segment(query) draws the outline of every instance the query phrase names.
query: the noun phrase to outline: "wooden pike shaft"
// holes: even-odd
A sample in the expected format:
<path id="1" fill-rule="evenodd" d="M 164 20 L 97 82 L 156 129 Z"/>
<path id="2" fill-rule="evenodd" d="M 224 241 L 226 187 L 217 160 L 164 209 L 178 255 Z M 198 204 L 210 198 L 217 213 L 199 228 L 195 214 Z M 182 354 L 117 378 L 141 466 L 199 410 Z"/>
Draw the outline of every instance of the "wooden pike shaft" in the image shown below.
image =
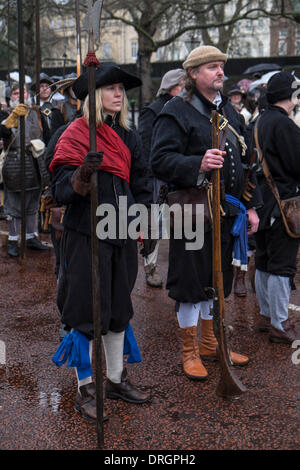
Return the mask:
<path id="1" fill-rule="evenodd" d="M 25 117 L 20 115 L 19 120 L 20 144 L 21 160 L 20 165 L 21 163 L 21 258 L 24 259 L 25 257 L 26 235 L 26 206 L 25 175 Z M 22 0 L 18 0 L 17 4 L 18 22 L 18 48 L 19 70 L 19 81 L 20 103 L 24 103 L 24 85 L 25 81 L 24 62 L 23 30 L 23 21 Z"/>
<path id="2" fill-rule="evenodd" d="M 77 64 L 77 76 L 78 78 L 81 74 L 81 41 L 80 20 L 80 11 L 79 0 L 75 0 L 75 7 L 76 27 L 76 40 L 77 56 L 76 60 Z M 77 100 L 77 110 L 79 110 L 81 105 L 80 100 Z"/>
<path id="3" fill-rule="evenodd" d="M 97 224 L 96 213 L 98 205 L 98 176 L 96 171 L 92 176 L 92 186 L 90 195 L 91 199 L 91 237 L 92 259 L 92 282 L 93 304 L 94 338 L 95 360 L 96 401 L 97 413 L 97 432 L 98 446 L 101 448 L 104 442 L 103 423 L 103 385 L 102 362 L 101 335 L 100 289 L 101 282 L 99 266 L 99 241 L 96 234 L 96 226 Z M 88 79 L 89 101 L 89 131 L 90 151 L 97 152 L 96 137 L 96 106 L 95 93 L 96 89 L 95 78 L 95 65 L 88 65 Z M 89 31 L 89 53 L 94 53 L 93 35 L 93 31 Z"/>

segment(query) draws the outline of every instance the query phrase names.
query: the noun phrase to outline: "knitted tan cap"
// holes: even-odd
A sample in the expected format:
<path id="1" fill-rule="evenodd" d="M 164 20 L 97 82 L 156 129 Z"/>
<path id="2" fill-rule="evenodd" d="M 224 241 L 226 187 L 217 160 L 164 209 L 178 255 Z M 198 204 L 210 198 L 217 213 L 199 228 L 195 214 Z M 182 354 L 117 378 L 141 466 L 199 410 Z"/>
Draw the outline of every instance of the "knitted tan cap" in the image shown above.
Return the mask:
<path id="1" fill-rule="evenodd" d="M 183 64 L 183 68 L 186 69 L 189 67 L 194 67 L 211 62 L 218 61 L 222 61 L 227 62 L 227 55 L 221 52 L 217 47 L 211 46 L 202 45 L 192 50 Z"/>

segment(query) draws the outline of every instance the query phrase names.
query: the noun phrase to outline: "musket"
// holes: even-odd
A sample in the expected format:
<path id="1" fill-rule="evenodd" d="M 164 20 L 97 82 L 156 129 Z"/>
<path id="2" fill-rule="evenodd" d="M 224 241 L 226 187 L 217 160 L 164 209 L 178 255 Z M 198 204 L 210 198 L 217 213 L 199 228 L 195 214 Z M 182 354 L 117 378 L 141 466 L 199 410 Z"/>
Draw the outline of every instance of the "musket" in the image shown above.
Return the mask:
<path id="1" fill-rule="evenodd" d="M 96 232 L 96 228 L 97 222 L 96 213 L 98 205 L 98 173 L 94 172 L 91 179 L 91 190 L 90 194 L 91 202 L 91 237 L 92 259 L 92 284 L 93 306 L 94 339 L 95 359 L 96 404 L 97 416 L 97 432 L 98 446 L 101 448 L 104 442 L 103 427 L 103 385 L 102 362 L 101 337 L 100 291 L 100 285 L 101 283 L 99 266 L 99 241 Z M 89 115 L 89 135 L 90 151 L 97 152 L 96 137 L 96 108 L 95 93 L 96 89 L 95 70 L 99 64 L 94 51 L 94 32 L 97 25 L 95 22 L 95 5 L 98 9 L 97 14 L 99 14 L 98 21 L 98 30 L 99 28 L 103 0 L 96 2 L 93 10 L 93 2 L 88 0 L 88 11 L 87 15 L 89 36 L 88 51 L 84 64 L 87 68 L 88 74 Z M 99 168 L 101 161 L 99 160 Z"/>
<path id="2" fill-rule="evenodd" d="M 220 199 L 220 170 L 216 169 L 212 171 L 213 197 L 213 288 L 214 332 L 218 342 L 217 352 L 219 360 L 221 376 L 216 390 L 216 394 L 222 397 L 229 398 L 237 397 L 246 391 L 245 387 L 235 375 L 233 371 L 226 339 L 225 319 L 223 277 L 222 268 L 221 248 Z M 216 111 L 212 111 L 212 148 L 219 149 L 220 143 L 220 114 Z"/>
<path id="3" fill-rule="evenodd" d="M 24 259 L 25 257 L 26 235 L 26 208 L 25 175 L 25 117 L 20 115 L 19 120 L 20 150 L 21 158 L 21 165 L 21 258 Z M 22 0 L 18 0 L 17 4 L 18 26 L 18 48 L 19 70 L 19 81 L 20 103 L 24 103 L 24 86 L 25 80 L 24 63 L 23 28 Z"/>

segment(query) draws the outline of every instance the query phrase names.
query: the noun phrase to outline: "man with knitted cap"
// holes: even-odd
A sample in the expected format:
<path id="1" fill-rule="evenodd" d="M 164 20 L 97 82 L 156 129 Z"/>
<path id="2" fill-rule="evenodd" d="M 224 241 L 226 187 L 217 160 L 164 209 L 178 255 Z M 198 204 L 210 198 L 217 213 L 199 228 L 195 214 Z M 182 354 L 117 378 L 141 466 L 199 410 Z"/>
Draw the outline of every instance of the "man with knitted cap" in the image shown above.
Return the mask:
<path id="1" fill-rule="evenodd" d="M 288 309 L 291 289 L 294 285 L 293 280 L 296 273 L 299 239 L 291 238 L 286 232 L 279 208 L 271 189 L 263 175 L 259 181 L 264 202 L 264 206 L 259 210 L 260 220 L 259 230 L 256 234 L 256 254 L 255 258 L 256 270 L 255 280 L 256 288 L 256 293 L 260 308 L 260 314 L 259 331 L 269 332 L 269 340 L 274 343 L 285 343 L 290 344 L 300 336 L 290 321 Z M 298 101 L 300 94 L 300 82 L 296 80 L 294 76 L 287 72 L 280 72 L 271 77 L 267 85 L 267 93 L 268 107 L 258 120 L 258 141 L 262 155 L 272 176 L 272 178 L 282 200 L 291 198 L 299 194 L 300 184 L 300 169 L 299 160 L 300 138 L 300 129 L 293 121 L 290 116 Z"/>
<path id="2" fill-rule="evenodd" d="M 199 187 L 205 178 L 211 180 L 211 171 L 218 168 L 222 170 L 225 192 L 234 202 L 221 201 L 225 214 L 222 221 L 222 256 L 224 280 L 224 293 L 226 298 L 230 293 L 233 279 L 232 255 L 234 240 L 230 233 L 237 215 L 242 210 L 240 200 L 244 185 L 244 172 L 241 160 L 243 153 L 246 159 L 246 147 L 243 137 L 244 125 L 240 116 L 221 92 L 224 80 L 224 67 L 228 56 L 215 47 L 209 46 L 199 46 L 191 52 L 183 64 L 186 74 L 185 88 L 181 93 L 166 104 L 159 115 L 154 126 L 151 151 L 152 169 L 155 176 L 168 183 L 170 188 L 177 190 Z M 169 291 L 169 296 L 176 301 L 177 318 L 182 338 L 182 361 L 184 374 L 191 379 L 200 380 L 206 379 L 208 374 L 201 360 L 216 360 L 216 350 L 217 342 L 213 332 L 213 318 L 211 312 L 212 300 L 207 293 L 206 287 L 212 286 L 212 237 L 211 226 L 206 226 L 204 236 L 204 246 L 200 249 L 186 250 L 186 239 L 176 239 L 171 231 L 170 241 L 168 278 L 166 287 Z M 212 149 L 211 120 L 212 110 L 218 110 L 220 114 L 226 115 L 231 127 L 224 145 L 225 150 Z M 259 205 L 255 191 L 249 203 L 245 201 L 248 211 L 243 206 L 245 221 L 249 223 L 252 232 L 257 231 L 258 219 L 254 206 Z M 247 356 L 230 351 L 231 362 L 235 365 L 245 366 L 249 360 Z M 201 330 L 200 351 L 197 336 L 197 327 L 200 314 L 201 320 Z M 236 264 L 247 264 L 247 255 L 243 252 L 243 259 L 235 259 Z"/>

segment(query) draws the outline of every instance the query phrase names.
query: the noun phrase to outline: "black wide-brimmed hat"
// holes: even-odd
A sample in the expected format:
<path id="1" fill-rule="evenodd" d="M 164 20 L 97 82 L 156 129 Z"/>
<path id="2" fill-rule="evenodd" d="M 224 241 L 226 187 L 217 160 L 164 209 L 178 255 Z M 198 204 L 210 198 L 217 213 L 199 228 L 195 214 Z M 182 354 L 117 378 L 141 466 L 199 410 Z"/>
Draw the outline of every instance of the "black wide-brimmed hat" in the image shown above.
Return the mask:
<path id="1" fill-rule="evenodd" d="M 40 74 L 40 83 L 46 83 L 50 86 L 51 84 L 51 86 L 52 91 L 55 87 L 53 85 L 55 81 L 45 73 L 43 72 L 41 73 Z M 31 91 L 36 92 L 36 81 L 32 84 L 31 89 Z"/>
<path id="2" fill-rule="evenodd" d="M 95 73 L 96 88 L 107 85 L 122 83 L 126 91 L 127 90 L 141 86 L 142 84 L 141 80 L 137 77 L 128 73 L 123 70 L 116 64 L 112 62 L 103 62 L 96 68 Z M 84 100 L 88 94 L 88 74 L 89 73 L 85 72 L 75 81 L 72 88 L 75 95 L 79 100 Z"/>
<path id="3" fill-rule="evenodd" d="M 233 85 L 228 91 L 228 96 L 230 96 L 234 94 L 241 94 L 243 97 L 245 94 L 245 90 L 237 85 Z"/>

